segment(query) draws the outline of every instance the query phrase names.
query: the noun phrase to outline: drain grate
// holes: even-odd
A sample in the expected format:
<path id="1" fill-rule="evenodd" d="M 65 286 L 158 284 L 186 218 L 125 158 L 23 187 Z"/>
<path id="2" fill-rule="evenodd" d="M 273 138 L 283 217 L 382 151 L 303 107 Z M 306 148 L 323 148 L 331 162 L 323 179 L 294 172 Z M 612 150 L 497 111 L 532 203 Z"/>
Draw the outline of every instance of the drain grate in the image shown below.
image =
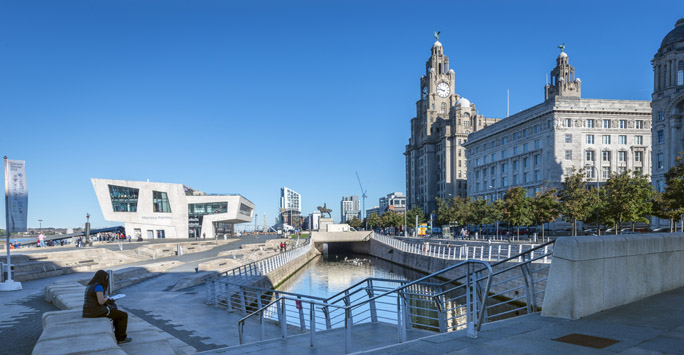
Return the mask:
<path id="1" fill-rule="evenodd" d="M 552 340 L 566 343 L 576 345 L 598 349 L 602 349 L 617 343 L 620 341 L 613 339 L 598 337 L 588 335 L 572 333 L 562 337 L 557 338 Z"/>

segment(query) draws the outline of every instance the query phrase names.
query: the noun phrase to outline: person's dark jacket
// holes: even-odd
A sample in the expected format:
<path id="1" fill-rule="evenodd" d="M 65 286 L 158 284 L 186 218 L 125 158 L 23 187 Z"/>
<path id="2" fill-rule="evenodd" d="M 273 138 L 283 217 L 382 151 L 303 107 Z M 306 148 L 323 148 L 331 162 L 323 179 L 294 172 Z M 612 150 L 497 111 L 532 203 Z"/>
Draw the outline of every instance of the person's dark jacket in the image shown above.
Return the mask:
<path id="1" fill-rule="evenodd" d="M 109 311 L 106 305 L 100 305 L 98 302 L 97 297 L 95 289 L 96 284 L 87 285 L 85 293 L 82 317 L 87 318 L 91 318 L 102 317 L 107 315 Z"/>

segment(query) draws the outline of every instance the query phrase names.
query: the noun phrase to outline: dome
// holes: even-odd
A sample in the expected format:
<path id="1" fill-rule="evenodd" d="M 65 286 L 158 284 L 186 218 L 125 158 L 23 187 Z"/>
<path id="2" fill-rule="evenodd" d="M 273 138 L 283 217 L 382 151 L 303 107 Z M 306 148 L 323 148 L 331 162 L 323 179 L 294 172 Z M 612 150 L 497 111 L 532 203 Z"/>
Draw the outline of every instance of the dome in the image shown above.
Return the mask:
<path id="1" fill-rule="evenodd" d="M 674 29 L 667 34 L 664 38 L 661 44 L 661 48 L 665 47 L 672 44 L 679 42 L 684 42 L 684 18 L 677 20 Z"/>
<path id="2" fill-rule="evenodd" d="M 457 107 L 466 108 L 470 108 L 471 104 L 470 101 L 463 97 L 462 97 L 457 101 L 456 106 Z"/>
<path id="3" fill-rule="evenodd" d="M 568 56 L 565 52 L 561 52 L 559 55 L 559 57 L 568 57 Z"/>
<path id="4" fill-rule="evenodd" d="M 439 41 L 435 41 L 433 45 L 433 47 L 442 47 L 442 45 Z"/>

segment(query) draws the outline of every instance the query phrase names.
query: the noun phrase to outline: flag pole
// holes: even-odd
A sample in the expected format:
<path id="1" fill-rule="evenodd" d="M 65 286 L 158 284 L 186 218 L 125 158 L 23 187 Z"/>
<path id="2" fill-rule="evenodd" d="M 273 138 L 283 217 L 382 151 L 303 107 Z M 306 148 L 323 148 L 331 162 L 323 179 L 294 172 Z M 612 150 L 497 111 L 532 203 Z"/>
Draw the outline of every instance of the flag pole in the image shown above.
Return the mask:
<path id="1" fill-rule="evenodd" d="M 8 280 L 12 281 L 11 269 L 10 264 L 11 266 L 10 246 L 9 215 L 9 204 L 8 195 L 9 187 L 8 183 L 7 164 L 7 156 L 4 156 L 4 167 L 5 189 L 5 200 L 6 222 L 6 234 L 7 264 L 8 272 L 7 270 Z"/>

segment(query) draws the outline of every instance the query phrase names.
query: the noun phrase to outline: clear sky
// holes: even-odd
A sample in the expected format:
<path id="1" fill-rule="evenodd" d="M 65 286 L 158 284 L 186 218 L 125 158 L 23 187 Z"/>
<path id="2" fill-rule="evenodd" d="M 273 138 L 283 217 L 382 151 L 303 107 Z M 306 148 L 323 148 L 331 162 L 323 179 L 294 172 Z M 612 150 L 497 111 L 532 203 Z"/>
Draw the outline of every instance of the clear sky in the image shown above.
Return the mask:
<path id="1" fill-rule="evenodd" d="M 582 97 L 649 100 L 652 89 L 651 60 L 664 37 L 684 13 L 684 1 L 271 1 L 179 1 L 105 0 L 61 1 L 1 0 L 0 5 L 0 155 L 27 162 L 30 226 L 72 227 L 83 225 L 88 211 L 94 227 L 117 224 L 104 220 L 91 185 L 90 177 L 182 183 L 208 193 L 239 193 L 255 203 L 260 225 L 265 211 L 271 224 L 277 213 L 280 187 L 287 186 L 302 194 L 304 215 L 326 202 L 338 221 L 341 196 L 360 193 L 355 170 L 368 192 L 366 209 L 378 204 L 378 198 L 393 191 L 405 192 L 405 161 L 403 155 L 419 94 L 419 82 L 437 30 L 456 77 L 456 92 L 472 101 L 486 117 L 505 117 L 507 88 L 510 92 L 510 112 L 515 113 L 542 101 L 546 74 L 554 67 L 559 44 L 565 42 L 570 61 L 582 81 Z"/>

